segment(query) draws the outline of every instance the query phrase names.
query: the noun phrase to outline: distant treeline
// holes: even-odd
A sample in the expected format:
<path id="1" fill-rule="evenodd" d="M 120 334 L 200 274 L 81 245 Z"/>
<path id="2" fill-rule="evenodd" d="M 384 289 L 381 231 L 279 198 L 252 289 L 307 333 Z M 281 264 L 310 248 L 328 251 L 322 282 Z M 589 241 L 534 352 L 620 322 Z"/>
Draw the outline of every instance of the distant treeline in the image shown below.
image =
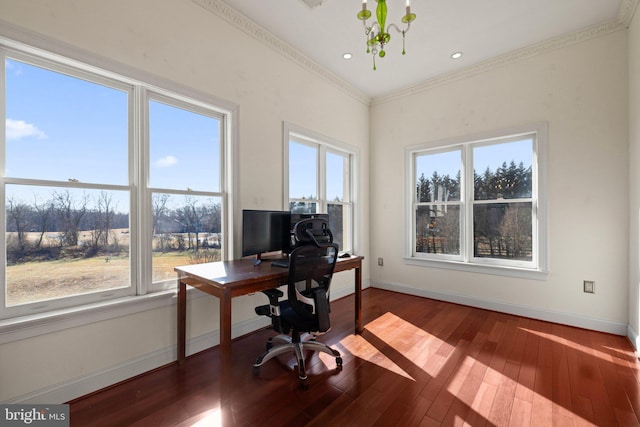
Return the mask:
<path id="1" fill-rule="evenodd" d="M 79 197 L 66 190 L 52 192 L 50 198 L 43 202 L 26 203 L 14 197 L 8 197 L 6 205 L 7 258 L 9 263 L 22 262 L 37 259 L 55 259 L 73 256 L 94 256 L 104 253 L 114 254 L 128 249 L 128 243 L 125 248 L 120 243 L 121 238 L 113 231 L 118 229 L 129 230 L 130 218 L 128 213 L 117 212 L 117 207 L 109 193 L 104 190 L 92 198 L 85 194 Z M 168 239 L 160 239 L 161 250 L 199 249 L 199 233 L 220 233 L 220 205 L 213 203 L 207 205 L 199 203 L 199 199 L 186 197 L 183 206 L 171 209 L 167 206 L 170 196 L 165 194 L 153 196 L 153 218 L 152 223 L 154 236 L 170 233 L 186 233 L 188 238 L 181 238 L 181 244 L 174 248 L 167 244 Z M 192 234 L 196 239 L 192 245 Z"/>
<path id="2" fill-rule="evenodd" d="M 531 201 L 511 202 L 509 200 L 530 198 L 532 194 L 532 168 L 511 161 L 508 165 L 506 161 L 493 172 L 488 167 L 481 175 L 474 170 L 474 200 L 498 201 L 499 203 L 479 204 L 473 206 L 473 244 L 474 256 L 483 257 L 530 260 L 532 256 L 532 224 Z M 430 253 L 459 254 L 460 248 L 459 242 L 460 230 L 458 206 L 444 205 L 448 202 L 460 200 L 460 171 L 455 178 L 434 172 L 430 178 L 421 175 L 416 182 L 416 195 L 418 203 L 432 203 L 418 207 L 416 215 L 416 251 Z"/>
<path id="3" fill-rule="evenodd" d="M 508 165 L 506 161 L 493 172 L 489 167 L 481 174 L 474 170 L 474 192 L 475 200 L 490 200 L 524 198 L 531 197 L 532 187 L 532 171 L 531 166 L 527 167 L 521 162 L 517 165 L 513 160 Z M 453 179 L 448 174 L 440 176 L 437 172 L 433 172 L 432 176 L 428 178 L 423 174 L 418 178 L 417 187 L 417 202 L 440 202 L 456 200 L 460 200 L 460 183 L 461 175 L 459 171 Z"/>

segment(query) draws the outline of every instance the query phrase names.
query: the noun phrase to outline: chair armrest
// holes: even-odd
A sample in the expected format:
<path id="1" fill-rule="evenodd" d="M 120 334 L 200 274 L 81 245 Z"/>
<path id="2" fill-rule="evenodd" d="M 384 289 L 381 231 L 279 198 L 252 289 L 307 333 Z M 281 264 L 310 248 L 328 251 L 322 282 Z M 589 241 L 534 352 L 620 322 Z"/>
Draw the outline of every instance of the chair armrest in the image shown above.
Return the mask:
<path id="1" fill-rule="evenodd" d="M 263 290 L 262 293 L 266 295 L 268 297 L 270 305 L 278 305 L 279 301 L 279 298 L 283 297 L 284 293 L 280 290 L 276 288 L 272 288 L 272 289 Z"/>

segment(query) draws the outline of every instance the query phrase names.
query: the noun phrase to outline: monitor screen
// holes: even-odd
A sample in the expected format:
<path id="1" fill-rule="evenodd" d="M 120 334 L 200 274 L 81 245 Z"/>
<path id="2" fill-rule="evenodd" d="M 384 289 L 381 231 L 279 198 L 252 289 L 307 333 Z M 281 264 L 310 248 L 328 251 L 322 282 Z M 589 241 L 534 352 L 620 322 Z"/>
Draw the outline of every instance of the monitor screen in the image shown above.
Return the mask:
<path id="1" fill-rule="evenodd" d="M 281 251 L 289 246 L 290 232 L 290 212 L 286 211 L 248 210 L 243 210 L 242 241 L 242 256 L 257 255 L 270 252 Z"/>

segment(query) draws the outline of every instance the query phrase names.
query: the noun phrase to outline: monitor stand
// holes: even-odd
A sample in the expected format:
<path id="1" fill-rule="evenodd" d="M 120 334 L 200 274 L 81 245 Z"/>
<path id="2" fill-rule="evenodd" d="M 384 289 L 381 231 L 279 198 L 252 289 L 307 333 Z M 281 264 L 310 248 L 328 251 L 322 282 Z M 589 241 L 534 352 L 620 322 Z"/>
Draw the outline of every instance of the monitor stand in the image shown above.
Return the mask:
<path id="1" fill-rule="evenodd" d="M 271 261 L 282 264 L 279 266 L 284 266 L 288 267 L 288 255 L 286 258 L 274 256 L 272 252 L 271 255 L 263 256 L 266 254 L 257 254 L 255 260 L 254 260 L 252 265 L 257 266 L 261 264 L 263 260 L 267 261 Z"/>

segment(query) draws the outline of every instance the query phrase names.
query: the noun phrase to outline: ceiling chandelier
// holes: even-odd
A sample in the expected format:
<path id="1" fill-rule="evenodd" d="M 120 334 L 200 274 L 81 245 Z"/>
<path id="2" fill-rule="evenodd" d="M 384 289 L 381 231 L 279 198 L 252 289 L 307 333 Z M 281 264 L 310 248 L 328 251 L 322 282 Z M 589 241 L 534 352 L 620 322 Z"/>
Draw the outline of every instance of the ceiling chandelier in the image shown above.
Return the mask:
<path id="1" fill-rule="evenodd" d="M 402 22 L 406 24 L 406 28 L 402 30 L 395 24 L 390 24 L 386 27 L 387 9 L 386 0 L 377 0 L 376 15 L 376 20 L 371 25 L 367 25 L 367 20 L 371 17 L 372 13 L 367 8 L 367 0 L 362 0 L 362 10 L 357 14 L 357 18 L 362 20 L 367 38 L 367 53 L 373 54 L 373 69 L 376 70 L 375 58 L 377 54 L 382 59 L 386 54 L 384 48 L 391 38 L 389 32 L 392 27 L 398 32 L 402 34 L 403 42 L 403 47 L 402 54 L 405 55 L 405 34 L 409 31 L 411 22 L 415 20 L 416 15 L 410 12 L 410 0 L 406 0 L 405 9 L 405 14 L 402 18 Z"/>

